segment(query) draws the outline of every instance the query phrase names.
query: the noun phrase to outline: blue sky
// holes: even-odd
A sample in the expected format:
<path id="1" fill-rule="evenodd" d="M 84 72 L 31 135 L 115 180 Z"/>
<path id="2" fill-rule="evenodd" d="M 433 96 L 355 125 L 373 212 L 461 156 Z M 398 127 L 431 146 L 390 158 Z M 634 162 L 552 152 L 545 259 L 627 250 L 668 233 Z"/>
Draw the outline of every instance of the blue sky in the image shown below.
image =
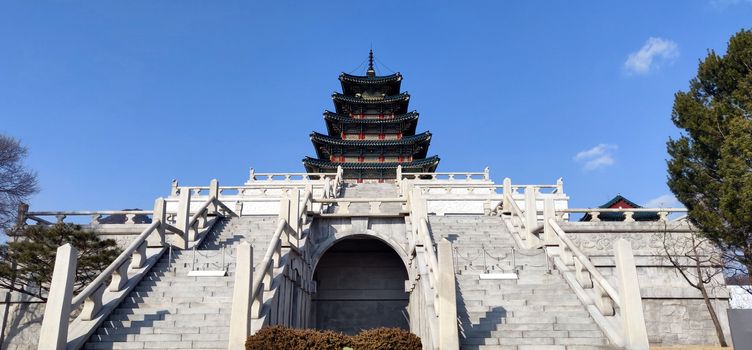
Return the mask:
<path id="1" fill-rule="evenodd" d="M 430 153 L 441 156 L 440 171 L 479 171 L 488 165 L 496 182 L 510 176 L 514 183 L 551 183 L 562 176 L 573 207 L 600 205 L 620 193 L 641 204 L 671 201 L 666 197 L 665 141 L 678 132 L 669 121 L 674 92 L 686 89 L 707 49 L 724 50 L 729 36 L 751 24 L 752 0 L 681 1 L 429 2 L 326 2 L 134 1 L 51 2 L 3 1 L 0 5 L 0 132 L 19 138 L 31 149 L 27 164 L 38 172 L 42 191 L 31 200 L 31 210 L 76 210 L 150 208 L 155 197 L 168 194 L 170 180 L 201 186 L 218 177 L 221 184 L 242 184 L 251 165 L 261 172 L 302 171 L 301 158 L 314 154 L 308 135 L 313 130 L 325 132 L 321 111 L 333 108 L 329 94 L 339 89 L 337 74 L 357 68 L 373 45 L 381 74 L 399 70 L 404 76 L 403 88 L 411 93 L 411 108 L 421 112 L 420 129 L 434 133 Z"/>

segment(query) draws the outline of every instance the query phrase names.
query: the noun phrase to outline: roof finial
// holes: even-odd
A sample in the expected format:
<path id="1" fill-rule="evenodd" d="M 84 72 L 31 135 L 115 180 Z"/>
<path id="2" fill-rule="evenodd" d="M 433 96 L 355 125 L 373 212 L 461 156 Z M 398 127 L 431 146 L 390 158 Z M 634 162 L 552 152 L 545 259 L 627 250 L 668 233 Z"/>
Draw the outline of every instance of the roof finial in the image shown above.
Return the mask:
<path id="1" fill-rule="evenodd" d="M 370 48 L 369 55 L 369 64 L 367 72 L 367 76 L 372 77 L 376 76 L 375 75 L 375 72 L 373 64 L 374 60 L 373 54 L 373 50 L 371 49 Z"/>

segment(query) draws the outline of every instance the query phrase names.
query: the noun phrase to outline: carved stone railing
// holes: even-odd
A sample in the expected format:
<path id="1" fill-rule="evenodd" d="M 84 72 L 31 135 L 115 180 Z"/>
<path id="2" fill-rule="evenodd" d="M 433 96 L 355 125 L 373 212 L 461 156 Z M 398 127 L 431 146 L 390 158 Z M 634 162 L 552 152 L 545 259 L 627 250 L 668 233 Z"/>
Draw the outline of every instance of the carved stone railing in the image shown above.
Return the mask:
<path id="1" fill-rule="evenodd" d="M 686 214 L 687 210 L 686 208 L 569 208 L 567 209 L 556 210 L 557 214 L 561 217 L 566 214 L 571 214 L 575 213 L 588 214 L 590 215 L 590 222 L 601 222 L 600 215 L 602 213 L 624 213 L 624 222 L 635 222 L 634 215 L 636 213 L 656 213 L 662 222 L 669 221 L 669 214 Z"/>
<path id="2" fill-rule="evenodd" d="M 436 349 L 451 349 L 459 347 L 459 337 L 457 327 L 457 323 L 454 264 L 451 243 L 445 240 L 438 243 L 438 251 L 434 249 L 434 244 L 428 224 L 426 201 L 422 196 L 419 188 L 414 188 L 408 195 L 407 207 L 409 208 L 411 227 L 408 238 L 408 255 L 420 274 L 425 274 L 427 278 L 418 278 L 417 282 L 411 280 L 411 284 L 421 283 L 424 299 L 428 314 L 425 319 L 428 333 L 419 335 L 426 341 L 430 339 L 429 347 Z"/>
<path id="3" fill-rule="evenodd" d="M 254 270 L 252 254 L 252 247 L 241 245 L 237 254 L 236 276 L 233 297 L 233 302 L 228 349 L 243 349 L 246 338 L 260 329 L 268 320 L 269 313 L 274 311 L 264 307 L 265 299 L 271 297 L 272 289 L 275 276 L 275 269 L 282 268 L 282 249 L 287 248 L 297 251 L 304 245 L 303 226 L 314 203 L 310 188 L 301 196 L 299 191 L 292 191 L 290 196 L 281 199 L 279 219 L 264 256 Z"/>
<path id="4" fill-rule="evenodd" d="M 144 223 L 137 224 L 133 219 L 137 216 L 148 216 L 150 221 L 153 211 L 141 210 L 106 210 L 104 211 L 32 211 L 24 213 L 22 220 L 24 224 L 28 221 L 32 221 L 36 224 L 45 225 L 51 225 L 57 223 L 66 223 L 65 220 L 71 217 L 88 217 L 88 223 L 83 225 L 96 226 L 109 223 L 101 221 L 108 216 L 117 215 L 122 215 L 126 220 L 121 224 L 130 225 L 144 225 Z M 45 219 L 45 217 L 50 217 L 50 220 Z"/>
<path id="5" fill-rule="evenodd" d="M 269 182 L 275 181 L 290 182 L 302 182 L 317 181 L 326 178 L 334 178 L 338 173 L 256 173 L 252 167 L 249 174 L 249 179 L 246 184 L 262 181 Z"/>
<path id="6" fill-rule="evenodd" d="M 348 217 L 356 215 L 379 216 L 404 216 L 408 212 L 403 209 L 406 199 L 398 197 L 396 198 L 328 198 L 314 199 L 312 202 L 324 205 L 329 208 L 337 209 L 334 212 L 324 211 L 315 214 L 324 217 Z M 369 206 L 369 210 L 365 212 L 351 210 L 351 204 L 360 204 L 366 202 Z M 400 210 L 387 210 L 382 207 L 387 203 L 401 203 Z"/>
<path id="7" fill-rule="evenodd" d="M 618 289 L 613 287 L 599 271 L 588 257 L 572 241 L 558 224 L 555 218 L 546 218 L 545 226 L 553 232 L 555 239 L 549 239 L 557 242 L 557 249 L 548 249 L 553 258 L 556 265 L 581 301 L 588 306 L 588 311 L 604 333 L 614 345 L 622 346 L 628 349 L 647 349 L 649 345 L 637 273 L 631 246 L 629 242 L 620 238 L 614 245 L 614 251 Z M 552 211 L 548 210 L 549 216 Z"/>
<path id="8" fill-rule="evenodd" d="M 152 222 L 146 229 L 133 240 L 129 246 L 90 283 L 77 295 L 73 297 L 73 286 L 75 282 L 76 250 L 68 244 L 59 248 L 39 339 L 38 349 L 77 349 L 82 347 L 89 337 L 119 303 L 138 283 L 156 262 L 165 250 L 165 231 L 169 225 L 165 223 L 165 200 L 159 197 L 155 204 Z M 69 325 L 69 318 L 80 308 L 80 312 Z M 158 247 L 151 254 L 147 252 L 147 247 Z"/>

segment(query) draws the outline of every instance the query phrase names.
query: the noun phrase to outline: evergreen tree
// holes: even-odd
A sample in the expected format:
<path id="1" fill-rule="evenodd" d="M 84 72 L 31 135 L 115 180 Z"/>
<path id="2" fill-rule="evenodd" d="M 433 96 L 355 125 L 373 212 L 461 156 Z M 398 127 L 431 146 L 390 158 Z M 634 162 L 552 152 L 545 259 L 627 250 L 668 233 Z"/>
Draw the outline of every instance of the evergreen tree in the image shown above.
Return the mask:
<path id="1" fill-rule="evenodd" d="M 101 240 L 94 231 L 82 230 L 80 226 L 69 224 L 56 224 L 51 226 L 34 225 L 25 227 L 21 236 L 17 241 L 8 243 L 0 246 L 0 287 L 33 296 L 41 300 L 46 301 L 52 276 L 57 247 L 70 242 L 78 251 L 78 261 L 76 271 L 76 280 L 74 286 L 74 293 L 81 290 L 98 276 L 120 253 L 115 241 L 111 239 Z"/>
<path id="2" fill-rule="evenodd" d="M 672 115 L 673 123 L 683 131 L 680 138 L 668 140 L 668 185 L 679 201 L 687 207 L 689 220 L 708 238 L 723 248 L 738 265 L 746 268 L 746 272 L 752 271 L 752 31 L 743 30 L 731 37 L 725 55 L 719 55 L 711 50 L 705 59 L 700 62 L 697 75 L 690 83 L 689 91 L 676 93 Z"/>

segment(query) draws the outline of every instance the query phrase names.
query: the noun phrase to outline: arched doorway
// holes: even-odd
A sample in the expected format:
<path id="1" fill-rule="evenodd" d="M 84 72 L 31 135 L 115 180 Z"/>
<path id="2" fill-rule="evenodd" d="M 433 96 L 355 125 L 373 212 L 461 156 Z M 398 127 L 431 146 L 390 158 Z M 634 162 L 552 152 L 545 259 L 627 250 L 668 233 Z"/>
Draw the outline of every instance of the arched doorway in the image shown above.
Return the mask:
<path id="1" fill-rule="evenodd" d="M 339 331 L 348 334 L 355 334 L 361 330 L 379 327 L 396 327 L 409 330 L 409 322 L 407 310 L 409 296 L 405 289 L 405 285 L 408 275 L 402 260 L 391 247 L 379 240 L 364 236 L 352 236 L 337 242 L 324 253 L 316 267 L 314 278 L 317 284 L 317 293 L 312 295 L 313 313 L 312 317 L 316 328 Z"/>

